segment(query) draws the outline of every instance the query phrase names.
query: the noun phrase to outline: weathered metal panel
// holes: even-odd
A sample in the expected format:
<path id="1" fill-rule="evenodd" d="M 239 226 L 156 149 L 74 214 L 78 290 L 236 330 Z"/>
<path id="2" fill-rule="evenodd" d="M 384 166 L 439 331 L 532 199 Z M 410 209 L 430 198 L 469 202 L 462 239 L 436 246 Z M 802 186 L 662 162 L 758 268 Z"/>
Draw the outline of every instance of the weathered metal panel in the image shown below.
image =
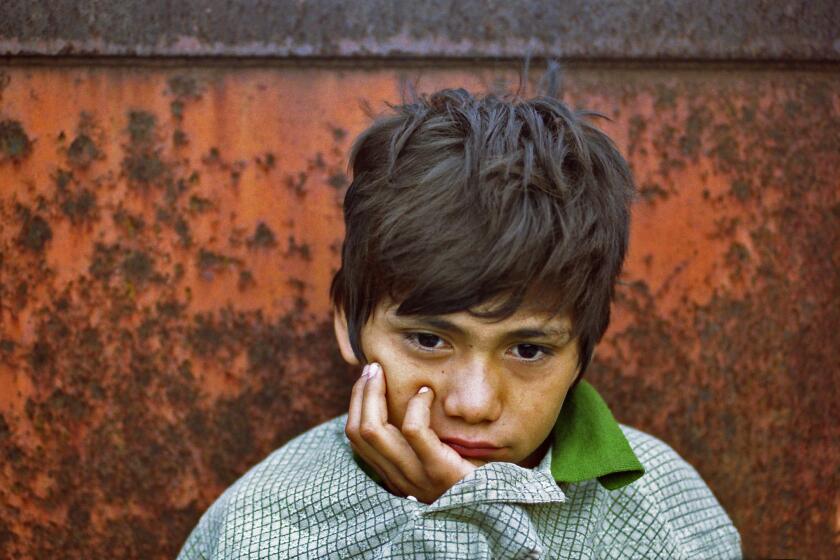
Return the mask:
<path id="1" fill-rule="evenodd" d="M 342 233 L 339 207 L 349 142 L 369 122 L 362 107 L 397 100 L 401 79 L 418 80 L 421 92 L 452 84 L 480 90 L 517 79 L 514 69 L 479 65 L 456 68 L 249 67 L 15 66 L 0 72 L 0 467 L 0 556 L 41 558 L 172 557 L 207 504 L 248 467 L 295 434 L 344 410 L 354 374 L 341 364 L 332 341 L 327 291 Z M 820 72 L 593 66 L 568 71 L 566 99 L 613 117 L 605 126 L 628 155 L 641 188 L 635 211 L 631 252 L 613 323 L 589 374 L 622 420 L 663 438 L 699 470 L 734 519 L 750 557 L 831 557 L 840 541 L 838 389 L 840 217 L 840 74 Z"/>
<path id="2" fill-rule="evenodd" d="M 497 1 L 475 0 L 420 0 L 409 2 L 382 0 L 261 1 L 257 0 L 186 0 L 175 3 L 164 0 L 106 1 L 7 0 L 0 5 L 0 54 L 87 55 L 335 57 L 522 57 L 527 50 L 535 56 L 593 59 L 659 59 L 840 60 L 840 3 L 832 1 L 792 0 L 781 2 L 757 2 L 750 0 L 648 0 L 636 3 L 623 0 Z"/>

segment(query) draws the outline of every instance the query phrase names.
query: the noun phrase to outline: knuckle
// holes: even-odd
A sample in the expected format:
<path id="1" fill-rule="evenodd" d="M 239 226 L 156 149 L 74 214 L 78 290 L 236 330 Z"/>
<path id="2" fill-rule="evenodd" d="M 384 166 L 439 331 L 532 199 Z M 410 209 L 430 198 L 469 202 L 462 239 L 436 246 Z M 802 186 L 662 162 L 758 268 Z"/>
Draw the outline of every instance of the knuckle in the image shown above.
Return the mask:
<path id="1" fill-rule="evenodd" d="M 437 469 L 433 466 L 428 465 L 424 465 L 424 470 L 423 468 L 425 478 L 430 481 L 438 481 L 438 474 Z"/>
<path id="2" fill-rule="evenodd" d="M 413 483 L 417 483 L 419 478 L 413 464 L 407 458 L 401 457 L 397 457 L 394 462 L 396 468 L 405 478 Z"/>
<path id="3" fill-rule="evenodd" d="M 414 438 L 418 437 L 422 434 L 423 430 L 423 426 L 419 423 L 415 421 L 404 421 L 401 432 L 407 437 Z"/>
<path id="4" fill-rule="evenodd" d="M 347 424 L 344 431 L 345 435 L 352 441 L 356 441 L 355 440 L 358 435 L 358 433 L 354 425 L 348 424 Z"/>
<path id="5" fill-rule="evenodd" d="M 424 465 L 425 476 L 430 480 L 436 482 L 441 482 L 446 479 L 446 475 L 445 470 L 441 468 L 435 464 Z"/>
<path id="6" fill-rule="evenodd" d="M 370 423 L 362 423 L 359 428 L 359 433 L 362 438 L 367 441 L 372 440 L 376 440 L 378 437 L 378 430 L 376 426 Z"/>

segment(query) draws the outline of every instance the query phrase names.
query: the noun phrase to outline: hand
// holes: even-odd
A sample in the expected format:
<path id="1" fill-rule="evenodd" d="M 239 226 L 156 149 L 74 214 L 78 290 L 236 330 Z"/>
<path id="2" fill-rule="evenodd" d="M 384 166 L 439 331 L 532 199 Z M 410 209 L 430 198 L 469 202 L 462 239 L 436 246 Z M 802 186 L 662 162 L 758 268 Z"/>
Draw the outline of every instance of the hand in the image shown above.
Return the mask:
<path id="1" fill-rule="evenodd" d="M 409 400 L 401 429 L 388 422 L 385 375 L 379 363 L 366 364 L 361 376 L 353 387 L 345 432 L 357 454 L 380 475 L 391 492 L 400 496 L 411 496 L 429 505 L 456 483 L 477 468 L 440 440 L 430 427 L 430 408 L 435 395 L 429 387 L 423 387 Z"/>

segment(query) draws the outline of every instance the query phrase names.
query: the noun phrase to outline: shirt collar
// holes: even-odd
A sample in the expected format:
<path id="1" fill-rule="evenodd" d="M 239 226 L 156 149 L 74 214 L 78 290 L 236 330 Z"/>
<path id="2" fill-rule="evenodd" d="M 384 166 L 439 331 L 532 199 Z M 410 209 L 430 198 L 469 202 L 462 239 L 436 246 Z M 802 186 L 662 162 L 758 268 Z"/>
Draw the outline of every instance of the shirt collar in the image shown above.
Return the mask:
<path id="1" fill-rule="evenodd" d="M 644 468 L 633 451 L 620 426 L 599 394 L 587 381 L 582 380 L 567 394 L 553 431 L 553 439 L 550 451 L 550 472 L 556 481 L 573 483 L 596 478 L 603 487 L 609 490 L 617 489 L 632 483 L 644 474 Z"/>

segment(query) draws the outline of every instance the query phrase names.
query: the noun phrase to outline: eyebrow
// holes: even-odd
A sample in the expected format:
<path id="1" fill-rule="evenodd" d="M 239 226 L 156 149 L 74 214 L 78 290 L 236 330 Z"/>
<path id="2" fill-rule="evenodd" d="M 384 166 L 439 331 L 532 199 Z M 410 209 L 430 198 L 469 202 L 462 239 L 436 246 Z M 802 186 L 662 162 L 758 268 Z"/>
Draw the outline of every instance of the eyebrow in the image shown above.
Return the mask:
<path id="1" fill-rule="evenodd" d="M 527 339 L 542 338 L 555 336 L 559 338 L 570 337 L 570 329 L 563 327 L 551 327 L 546 329 L 532 328 L 525 328 L 517 329 L 504 334 L 509 338 Z M 416 323 L 430 327 L 442 331 L 455 334 L 464 335 L 465 331 L 458 325 L 450 321 L 438 317 L 416 316 L 409 316 L 404 319 L 401 317 L 394 317 L 399 322 L 409 322 Z"/>

